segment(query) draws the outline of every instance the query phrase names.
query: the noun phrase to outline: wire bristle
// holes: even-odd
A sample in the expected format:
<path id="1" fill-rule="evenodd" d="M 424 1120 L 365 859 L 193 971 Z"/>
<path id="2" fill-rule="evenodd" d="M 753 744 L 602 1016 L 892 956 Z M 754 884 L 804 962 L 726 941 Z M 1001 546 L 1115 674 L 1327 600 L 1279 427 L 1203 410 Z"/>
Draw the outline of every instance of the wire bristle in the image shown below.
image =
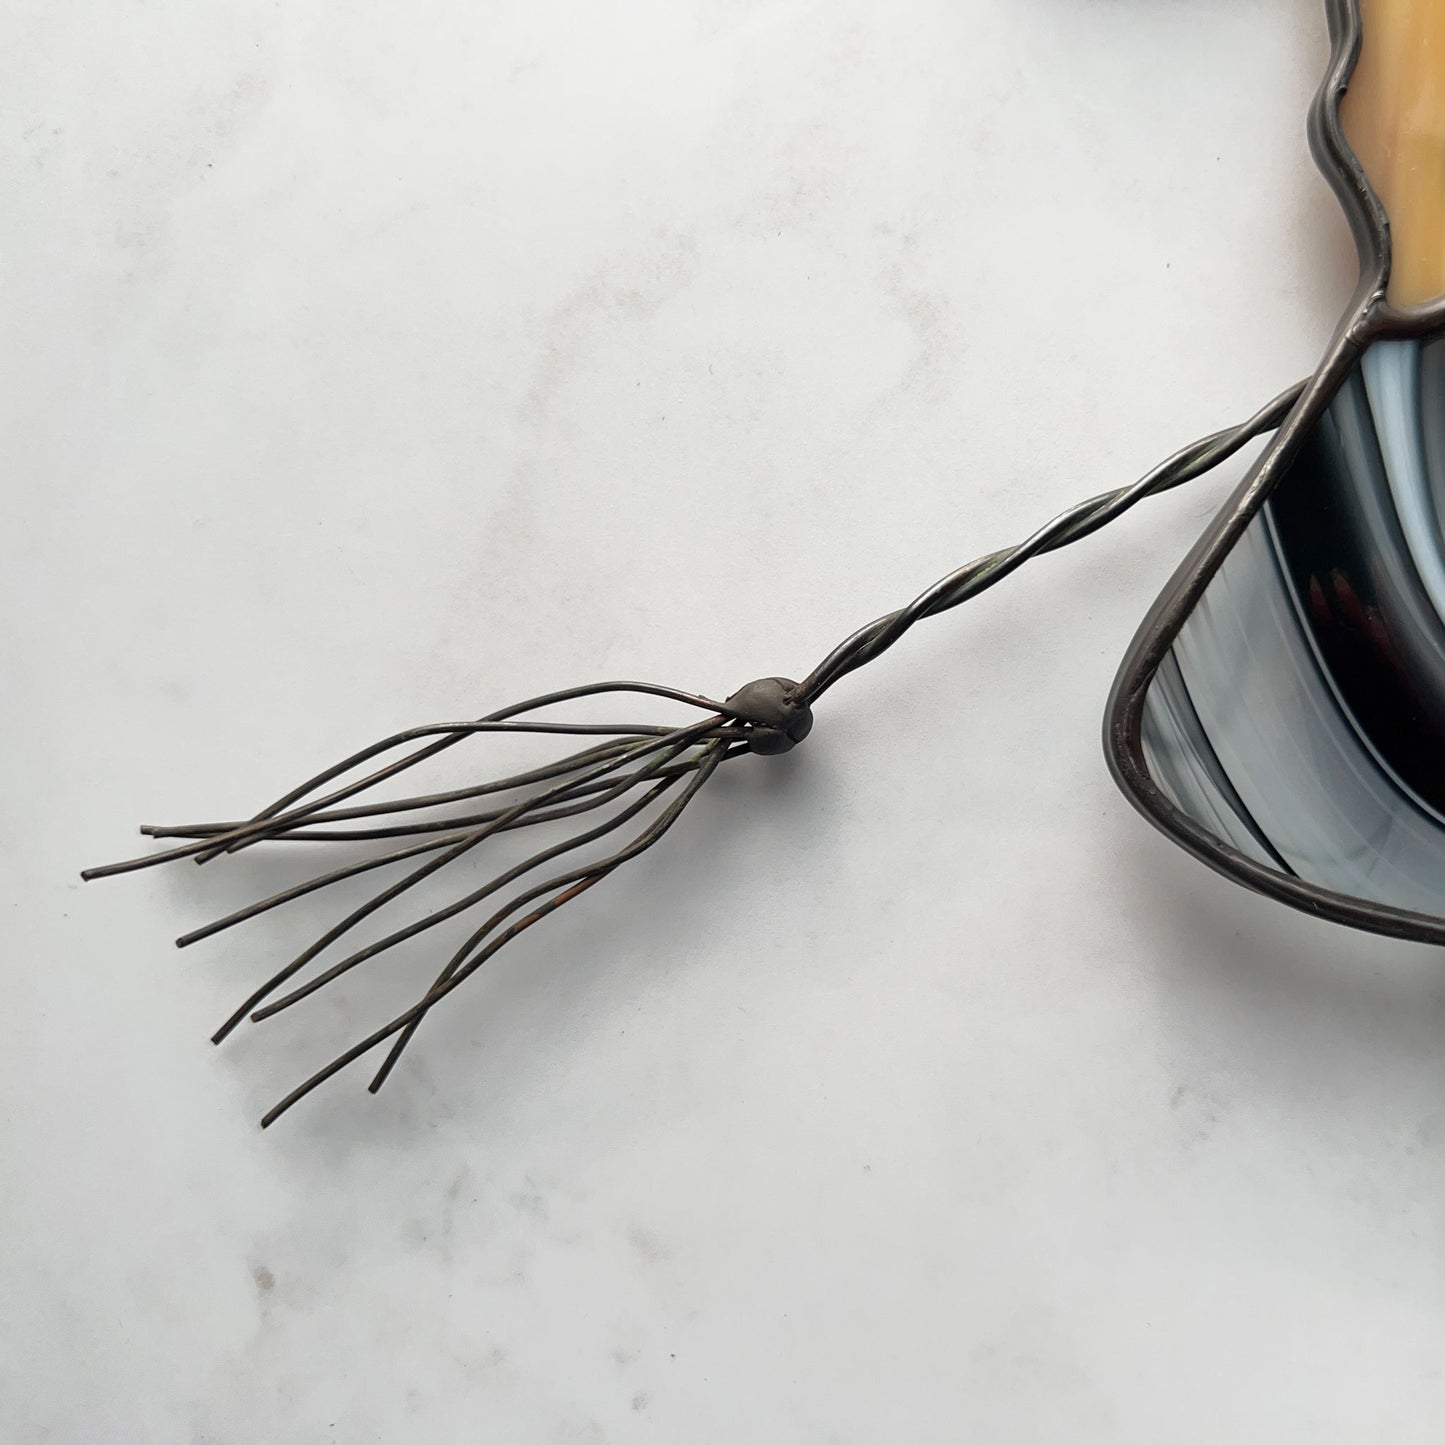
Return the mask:
<path id="1" fill-rule="evenodd" d="M 91 880 L 188 858 L 203 862 L 264 842 L 361 842 L 408 839 L 401 845 L 319 874 L 177 938 L 182 948 L 311 893 L 390 865 L 424 859 L 337 922 L 253 992 L 212 1036 L 218 1044 L 248 1018 L 257 1023 L 287 1009 L 377 956 L 493 898 L 505 900 L 452 956 L 418 1004 L 305 1081 L 264 1117 L 263 1127 L 353 1059 L 399 1034 L 369 1087 L 379 1089 L 413 1038 L 425 1014 L 509 941 L 657 843 L 723 760 L 748 750 L 749 724 L 719 702 L 653 685 L 614 682 L 548 695 L 475 722 L 441 724 L 398 733 L 324 770 L 246 821 L 143 827 L 149 837 L 187 840 L 157 853 L 85 871 Z M 494 732 L 601 735 L 602 740 L 541 767 L 463 788 L 407 798 L 342 805 L 470 736 Z M 356 927 L 501 832 L 578 819 L 571 833 L 432 912 L 416 917 L 274 997 Z M 558 723 L 529 716 L 538 709 L 582 697 L 621 692 L 654 694 L 691 705 L 705 715 L 685 726 Z M 640 824 L 620 848 L 597 860 L 537 877 L 546 864 L 626 830 L 630 823 Z M 350 783 L 320 791 L 388 752 L 421 741 L 423 745 Z M 459 815 L 455 805 L 504 793 L 521 796 L 505 805 Z M 524 918 L 507 923 L 531 904 Z"/>

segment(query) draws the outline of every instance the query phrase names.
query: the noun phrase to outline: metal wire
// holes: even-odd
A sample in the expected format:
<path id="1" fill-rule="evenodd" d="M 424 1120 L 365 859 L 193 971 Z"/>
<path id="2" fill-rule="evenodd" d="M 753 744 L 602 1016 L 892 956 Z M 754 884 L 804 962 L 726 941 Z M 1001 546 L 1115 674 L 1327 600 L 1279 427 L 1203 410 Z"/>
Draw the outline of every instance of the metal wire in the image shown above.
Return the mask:
<path id="1" fill-rule="evenodd" d="M 846 674 L 879 657 L 920 619 L 952 609 L 996 584 L 1031 558 L 1082 539 L 1108 524 L 1144 498 L 1167 491 L 1205 474 L 1257 437 L 1275 429 L 1297 401 L 1306 383 L 1302 381 L 1283 392 L 1241 425 L 1212 434 L 1175 453 L 1136 482 L 1076 504 L 1017 545 L 985 555 L 947 575 L 905 607 L 875 620 L 843 641 L 799 685 L 798 696 L 810 705 Z"/>
<path id="2" fill-rule="evenodd" d="M 1247 421 L 1185 447 L 1136 482 L 1077 504 L 1015 546 L 990 553 L 950 573 L 907 606 L 873 621 L 835 647 L 801 683 L 765 678 L 722 701 L 639 681 L 599 683 L 545 694 L 472 721 L 407 729 L 360 750 L 303 782 L 246 820 L 142 827 L 152 839 L 183 840 L 155 853 L 84 871 L 89 880 L 189 858 L 201 863 L 262 843 L 368 843 L 408 840 L 311 877 L 177 938 L 182 948 L 311 894 L 379 869 L 424 859 L 345 916 L 257 988 L 212 1036 L 217 1044 L 248 1018 L 256 1023 L 292 1007 L 371 960 L 513 888 L 517 889 L 457 948 L 420 1001 L 316 1072 L 263 1117 L 264 1127 L 343 1068 L 390 1039 L 391 1047 L 368 1087 L 379 1090 L 428 1013 L 513 939 L 658 843 L 722 763 L 748 752 L 782 752 L 807 735 L 812 703 L 842 678 L 881 655 L 920 619 L 949 610 L 994 585 L 1030 559 L 1087 537 L 1143 499 L 1196 479 L 1281 422 L 1301 393 L 1303 382 L 1278 396 Z M 341 806 L 469 738 L 510 733 L 597 736 L 604 740 L 539 767 L 460 788 Z M 410 894 L 497 835 L 602 814 L 431 912 L 410 919 L 303 980 L 297 978 L 359 925 Z M 703 715 L 682 727 L 651 723 L 598 724 L 559 721 L 534 715 L 558 705 L 604 695 L 648 695 L 683 704 Z M 628 842 L 609 854 L 532 882 L 544 865 L 623 832 L 633 823 L 641 825 Z M 458 805 L 500 795 L 514 796 L 482 811 L 456 812 Z M 420 744 L 348 783 L 339 781 L 385 755 Z"/>
<path id="3" fill-rule="evenodd" d="M 712 742 L 681 795 L 631 843 L 596 864 L 556 876 L 523 892 L 491 916 L 454 955 L 434 986 L 420 1002 L 337 1057 L 285 1097 L 261 1119 L 262 1128 L 267 1127 L 296 1102 L 345 1067 L 397 1033 L 414 1028 L 434 1005 L 455 989 L 516 936 L 600 882 L 618 867 L 655 845 L 672 826 L 724 758 L 720 743 Z M 520 908 L 550 893 L 542 904 L 488 941 L 487 939 L 503 922 Z M 372 1082 L 372 1092 L 379 1088 L 394 1064 L 397 1047 Z"/>

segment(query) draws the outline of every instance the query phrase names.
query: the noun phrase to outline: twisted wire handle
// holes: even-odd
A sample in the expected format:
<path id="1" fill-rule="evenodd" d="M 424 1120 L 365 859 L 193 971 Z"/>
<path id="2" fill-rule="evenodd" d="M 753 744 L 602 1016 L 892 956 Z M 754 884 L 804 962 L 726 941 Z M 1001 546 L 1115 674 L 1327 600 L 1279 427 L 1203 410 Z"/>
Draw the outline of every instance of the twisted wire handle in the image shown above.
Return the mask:
<path id="1" fill-rule="evenodd" d="M 1031 558 L 1058 549 L 1089 536 L 1149 496 L 1158 495 L 1205 474 L 1255 438 L 1278 427 L 1303 392 L 1303 380 L 1278 395 L 1245 422 L 1202 438 L 1172 455 L 1134 483 L 1078 503 L 1014 546 L 995 551 L 968 563 L 941 579 L 905 607 L 877 619 L 845 639 L 797 686 L 798 699 L 810 705 L 842 677 L 872 661 L 895 644 L 916 622 L 952 609 L 995 585 Z"/>

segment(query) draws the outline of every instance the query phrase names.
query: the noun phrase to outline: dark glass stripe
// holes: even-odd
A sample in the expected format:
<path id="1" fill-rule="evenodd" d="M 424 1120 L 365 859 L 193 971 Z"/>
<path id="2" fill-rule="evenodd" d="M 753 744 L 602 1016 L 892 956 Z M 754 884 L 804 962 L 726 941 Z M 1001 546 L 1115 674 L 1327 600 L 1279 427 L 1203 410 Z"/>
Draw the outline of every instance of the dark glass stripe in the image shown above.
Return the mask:
<path id="1" fill-rule="evenodd" d="M 1445 343 L 1383 342 L 1347 379 L 1261 510 L 1221 564 L 1148 687 L 1142 722 L 1143 755 L 1152 775 L 1174 804 L 1212 835 L 1263 864 L 1339 893 L 1427 913 L 1445 912 L 1445 606 Z"/>

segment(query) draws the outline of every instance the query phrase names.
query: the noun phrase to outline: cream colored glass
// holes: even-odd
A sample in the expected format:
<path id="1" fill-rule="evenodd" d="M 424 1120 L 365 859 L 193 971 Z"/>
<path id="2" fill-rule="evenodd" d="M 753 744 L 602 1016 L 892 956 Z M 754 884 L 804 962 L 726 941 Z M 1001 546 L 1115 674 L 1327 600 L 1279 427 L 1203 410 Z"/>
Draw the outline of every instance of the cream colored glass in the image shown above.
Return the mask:
<path id="1" fill-rule="evenodd" d="M 1341 119 L 1347 137 L 1390 219 L 1392 262 L 1387 295 L 1396 306 L 1420 305 L 1445 294 L 1445 0 L 1362 0 L 1363 41 L 1360 56 L 1341 107 Z"/>

